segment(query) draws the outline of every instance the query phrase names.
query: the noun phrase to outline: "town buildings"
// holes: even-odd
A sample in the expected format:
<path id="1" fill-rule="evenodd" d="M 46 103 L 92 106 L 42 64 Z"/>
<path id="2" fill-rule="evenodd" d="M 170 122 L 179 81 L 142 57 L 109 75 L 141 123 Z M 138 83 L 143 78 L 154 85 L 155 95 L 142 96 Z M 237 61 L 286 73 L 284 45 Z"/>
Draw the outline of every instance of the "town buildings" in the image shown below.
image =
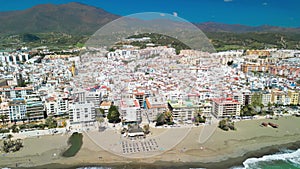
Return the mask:
<path id="1" fill-rule="evenodd" d="M 266 107 L 282 105 L 289 106 L 299 106 L 299 88 L 300 76 L 298 51 L 290 50 L 248 50 L 226 51 L 214 53 L 210 53 L 194 50 L 183 50 L 177 55 L 174 48 L 163 46 L 147 47 L 143 49 L 133 46 L 126 45 L 122 48 L 107 52 L 86 52 L 80 57 L 57 55 L 48 51 L 43 51 L 46 56 L 39 64 L 34 61 L 27 50 L 4 53 L 0 53 L 0 60 L 4 66 L 0 68 L 0 95 L 2 100 L 0 114 L 7 115 L 9 121 L 38 120 L 51 116 L 57 117 L 62 116 L 69 117 L 70 124 L 91 123 L 96 122 L 96 117 L 104 115 L 95 113 L 103 112 L 106 116 L 111 105 L 118 107 L 123 124 L 138 123 L 155 123 L 158 115 L 170 111 L 174 123 L 193 123 L 196 114 L 207 115 L 211 114 L 218 118 L 240 116 L 242 107 L 250 106 L 255 102 Z M 130 39 L 140 41 L 147 41 L 148 37 L 140 39 Z"/>

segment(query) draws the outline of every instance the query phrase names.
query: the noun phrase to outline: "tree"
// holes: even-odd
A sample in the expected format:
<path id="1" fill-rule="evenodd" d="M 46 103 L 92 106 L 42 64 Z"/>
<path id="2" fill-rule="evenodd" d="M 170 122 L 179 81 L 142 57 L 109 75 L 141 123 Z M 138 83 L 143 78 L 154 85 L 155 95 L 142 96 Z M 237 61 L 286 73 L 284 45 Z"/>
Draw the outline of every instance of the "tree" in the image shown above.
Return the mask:
<path id="1" fill-rule="evenodd" d="M 102 117 L 97 117 L 96 119 L 100 124 L 100 125 L 104 122 L 104 118 Z"/>
<path id="2" fill-rule="evenodd" d="M 206 117 L 204 116 L 202 116 L 202 111 L 199 109 L 198 111 L 197 109 L 194 115 L 195 119 L 194 117 L 194 121 L 196 124 L 201 123 L 205 123 L 206 119 Z"/>
<path id="3" fill-rule="evenodd" d="M 226 125 L 226 123 L 227 123 L 225 119 L 224 119 L 220 121 L 219 122 L 219 128 L 223 129 Z"/>
<path id="4" fill-rule="evenodd" d="M 262 100 L 262 95 L 257 93 L 256 93 L 252 95 L 251 102 L 252 105 L 255 106 L 263 107 Z"/>
<path id="5" fill-rule="evenodd" d="M 23 146 L 22 141 L 21 143 L 21 139 L 17 139 L 14 143 L 14 147 L 13 152 L 19 151 Z"/>
<path id="6" fill-rule="evenodd" d="M 149 134 L 150 132 L 149 128 L 150 130 L 149 124 L 147 124 L 143 126 L 143 129 L 145 134 Z"/>
<path id="7" fill-rule="evenodd" d="M 164 113 L 165 117 L 165 121 L 168 123 L 169 123 L 173 122 L 173 119 L 171 111 L 167 111 Z"/>
<path id="8" fill-rule="evenodd" d="M 6 152 L 6 153 L 19 151 L 23 146 L 23 144 L 21 140 L 22 139 L 18 139 L 14 141 L 15 140 L 11 140 L 12 136 L 13 135 L 8 135 L 8 141 L 6 140 L 3 141 L 2 151 Z"/>
<path id="9" fill-rule="evenodd" d="M 234 122 L 230 122 L 230 120 L 228 119 L 224 119 L 220 121 L 219 122 L 219 126 L 218 127 L 223 130 L 228 131 L 229 129 L 232 130 L 236 130 L 235 125 L 234 127 Z"/>
<path id="10" fill-rule="evenodd" d="M 156 122 L 156 126 L 160 126 L 164 124 L 165 122 L 165 117 L 164 113 L 161 113 L 157 115 Z"/>
<path id="11" fill-rule="evenodd" d="M 26 112 L 26 114 L 25 114 L 27 118 L 28 122 L 29 124 L 30 122 L 31 113 L 30 112 Z"/>
<path id="12" fill-rule="evenodd" d="M 255 110 L 254 106 L 250 104 L 251 105 L 247 105 L 243 106 L 243 108 L 241 110 L 241 116 L 253 116 L 258 114 Z"/>
<path id="13" fill-rule="evenodd" d="M 105 113 L 104 109 L 100 108 L 96 108 L 95 111 L 96 109 L 96 117 L 105 117 Z"/>
<path id="14" fill-rule="evenodd" d="M 52 117 L 48 117 L 45 122 L 45 125 L 49 127 L 47 128 L 56 128 L 57 126 L 57 121 Z"/>
<path id="15" fill-rule="evenodd" d="M 236 130 L 235 126 L 233 125 L 236 123 L 233 122 L 229 123 L 229 121 L 227 125 L 230 130 Z"/>
<path id="16" fill-rule="evenodd" d="M 64 119 L 62 122 L 62 127 L 66 127 L 67 125 L 67 123 Z"/>
<path id="17" fill-rule="evenodd" d="M 105 113 L 104 109 L 100 108 L 99 111 L 100 109 L 100 114 L 104 117 L 105 117 Z"/>
<path id="18" fill-rule="evenodd" d="M 109 123 L 119 123 L 121 121 L 120 116 L 120 114 L 118 110 L 117 106 L 111 105 L 108 111 L 108 113 L 107 117 L 109 121 Z"/>
<path id="19" fill-rule="evenodd" d="M 12 132 L 15 133 L 19 132 L 19 129 L 17 125 L 15 123 L 12 127 L 11 125 Z"/>
<path id="20" fill-rule="evenodd" d="M 0 118 L 3 124 L 5 124 L 6 120 L 8 119 L 8 115 L 4 114 L 2 114 L 1 113 Z"/>
<path id="21" fill-rule="evenodd" d="M 233 61 L 228 61 L 227 64 L 229 66 L 231 66 L 233 63 Z"/>
<path id="22" fill-rule="evenodd" d="M 129 131 L 127 130 L 129 129 L 124 128 L 121 130 L 121 134 L 123 134 Z"/>
<path id="23" fill-rule="evenodd" d="M 12 134 L 8 134 L 7 137 L 10 141 L 11 140 L 13 136 Z"/>
<path id="24" fill-rule="evenodd" d="M 3 142 L 2 151 L 5 151 L 3 152 L 8 153 L 10 150 L 10 146 L 11 146 L 9 142 L 5 140 Z"/>
<path id="25" fill-rule="evenodd" d="M 204 116 L 199 116 L 199 121 L 197 122 L 201 123 L 205 123 L 206 121 L 206 117 Z"/>
<path id="26" fill-rule="evenodd" d="M 166 111 L 163 113 L 161 113 L 157 115 L 156 122 L 156 126 L 160 126 L 164 124 L 172 125 L 174 124 L 173 119 L 172 112 L 170 111 Z"/>

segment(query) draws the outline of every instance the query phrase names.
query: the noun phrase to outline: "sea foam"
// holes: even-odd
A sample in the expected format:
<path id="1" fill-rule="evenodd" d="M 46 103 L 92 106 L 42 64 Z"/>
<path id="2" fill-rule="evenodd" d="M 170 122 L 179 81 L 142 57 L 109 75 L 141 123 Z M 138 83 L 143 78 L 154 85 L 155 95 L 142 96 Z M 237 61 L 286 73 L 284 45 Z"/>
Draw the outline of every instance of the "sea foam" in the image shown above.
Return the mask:
<path id="1" fill-rule="evenodd" d="M 250 158 L 243 162 L 244 169 L 254 168 L 258 168 L 257 164 L 264 162 L 279 161 L 283 161 L 288 162 L 294 165 L 295 166 L 299 167 L 300 165 L 300 149 L 299 149 L 295 151 L 290 150 L 286 150 L 282 152 L 271 155 L 266 155 L 262 157 L 258 158 Z"/>

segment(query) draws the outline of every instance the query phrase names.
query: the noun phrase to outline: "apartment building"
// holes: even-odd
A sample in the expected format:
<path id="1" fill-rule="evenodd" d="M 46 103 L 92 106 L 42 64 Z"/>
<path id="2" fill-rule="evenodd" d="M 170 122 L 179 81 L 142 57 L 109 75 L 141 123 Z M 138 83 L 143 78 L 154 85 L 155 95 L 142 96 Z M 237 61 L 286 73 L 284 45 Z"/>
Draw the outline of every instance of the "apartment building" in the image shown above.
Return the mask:
<path id="1" fill-rule="evenodd" d="M 278 90 L 279 89 L 275 89 L 271 91 L 272 96 L 271 98 L 271 102 L 275 104 L 279 104 L 283 105 L 285 102 L 286 95 L 285 95 L 284 91 Z"/>
<path id="2" fill-rule="evenodd" d="M 65 97 L 60 97 L 56 98 L 52 97 L 47 99 L 46 100 L 45 104 L 47 115 L 54 116 L 66 115 L 69 114 L 69 99 Z"/>
<path id="3" fill-rule="evenodd" d="M 272 103 L 271 97 L 272 99 L 272 94 L 269 92 L 263 92 L 261 96 L 262 98 L 262 103 L 264 106 L 268 106 L 269 103 Z"/>
<path id="4" fill-rule="evenodd" d="M 9 99 L 16 98 L 25 98 L 26 95 L 31 95 L 33 92 L 33 88 L 31 87 L 18 87 L 14 88 L 6 87 L 8 88 L 3 87 L 0 91 L 0 95 L 2 95 L 6 98 L 11 98 Z"/>
<path id="5" fill-rule="evenodd" d="M 86 123 L 95 122 L 96 118 L 95 117 L 95 108 L 93 103 L 91 102 L 84 102 L 86 103 L 78 102 L 74 102 L 76 103 L 71 103 L 69 106 L 69 114 L 70 124 Z"/>
<path id="6" fill-rule="evenodd" d="M 26 119 L 26 102 L 24 98 L 17 98 L 10 100 L 8 104 L 9 108 L 9 120 L 12 122 L 16 121 L 20 121 L 24 119 Z"/>
<path id="7" fill-rule="evenodd" d="M 129 123 L 140 123 L 142 121 L 141 110 L 139 103 L 137 99 L 129 99 L 131 98 L 125 99 L 123 98 L 120 102 L 120 116 L 122 119 L 124 124 Z"/>
<path id="8" fill-rule="evenodd" d="M 96 91 L 92 92 L 90 91 L 85 94 L 86 100 L 87 102 L 91 102 L 94 103 L 95 108 L 99 108 L 100 107 L 101 99 L 101 93 Z"/>
<path id="9" fill-rule="evenodd" d="M 293 105 L 298 105 L 299 99 L 299 93 L 293 90 L 288 90 L 288 96 L 290 99 L 290 104 Z"/>
<path id="10" fill-rule="evenodd" d="M 168 102 L 168 109 L 171 111 L 174 122 L 184 122 L 191 123 L 193 118 L 194 118 L 195 111 L 199 109 L 200 107 L 200 106 L 195 104 L 190 100 L 178 100 L 174 101 L 174 100 Z"/>
<path id="11" fill-rule="evenodd" d="M 244 90 L 236 92 L 233 95 L 233 99 L 238 101 L 241 105 L 247 105 L 251 104 L 252 95 L 250 90 Z"/>
<path id="12" fill-rule="evenodd" d="M 212 99 L 212 114 L 218 118 L 228 117 L 235 116 L 240 116 L 241 105 L 238 101 L 231 98 L 216 98 Z"/>
<path id="13" fill-rule="evenodd" d="M 44 105 L 41 99 L 38 95 L 28 95 L 25 97 L 26 101 L 26 118 L 32 120 L 37 120 L 45 118 L 45 110 Z"/>
<path id="14" fill-rule="evenodd" d="M 145 115 L 149 123 L 150 122 L 154 122 L 156 119 L 158 114 L 163 112 L 166 111 L 167 107 L 166 103 L 162 97 L 160 98 L 149 97 L 145 99 Z"/>

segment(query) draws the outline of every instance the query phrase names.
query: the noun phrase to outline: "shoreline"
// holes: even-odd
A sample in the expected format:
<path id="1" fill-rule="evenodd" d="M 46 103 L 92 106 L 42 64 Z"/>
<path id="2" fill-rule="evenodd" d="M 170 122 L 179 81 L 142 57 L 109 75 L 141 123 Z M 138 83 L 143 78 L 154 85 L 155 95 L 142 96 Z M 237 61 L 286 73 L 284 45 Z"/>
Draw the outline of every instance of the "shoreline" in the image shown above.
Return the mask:
<path id="1" fill-rule="evenodd" d="M 135 159 L 126 157 L 122 157 L 104 150 L 98 146 L 85 134 L 83 138 L 83 145 L 79 152 L 73 157 L 66 158 L 58 156 L 54 159 L 48 152 L 53 152 L 53 145 L 57 145 L 65 144 L 59 148 L 60 152 L 67 147 L 66 141 L 68 140 L 68 135 L 43 137 L 38 139 L 25 139 L 29 144 L 23 148 L 35 147 L 39 140 L 44 143 L 38 144 L 53 144 L 44 147 L 44 150 L 37 149 L 40 155 L 46 154 L 46 156 L 38 156 L 33 154 L 32 157 L 34 162 L 30 165 L 24 164 L 17 166 L 24 168 L 72 168 L 92 166 L 97 166 L 117 168 L 121 168 L 125 165 L 131 168 L 197 168 L 201 167 L 208 168 L 225 168 L 242 165 L 242 162 L 251 157 L 259 157 L 266 155 L 277 153 L 282 149 L 298 149 L 300 144 L 300 118 L 293 117 L 283 118 L 278 120 L 262 119 L 236 122 L 237 131 L 232 131 L 224 132 L 218 128 L 208 141 L 202 144 L 197 141 L 202 128 L 193 128 L 190 132 L 179 144 L 157 156 L 146 158 Z M 0 158 L 1 167 L 9 167 L 14 168 L 14 155 L 23 161 L 21 156 L 32 155 L 28 152 L 24 150 L 15 154 L 10 154 L 10 158 L 11 162 L 7 162 L 4 156 Z M 276 129 L 269 127 L 262 127 L 258 125 L 263 121 L 269 121 L 280 124 L 280 128 Z"/>
<path id="2" fill-rule="evenodd" d="M 282 149 L 296 150 L 300 148 L 300 141 L 295 141 L 297 142 L 293 142 L 285 144 L 266 147 L 263 148 L 259 150 L 255 151 L 248 152 L 243 156 L 242 157 L 230 158 L 226 160 L 218 162 L 207 163 L 197 162 L 172 162 L 171 166 L 169 161 L 157 161 L 153 163 L 141 163 L 137 162 L 123 163 L 88 163 L 77 165 L 69 165 L 57 163 L 43 165 L 39 166 L 31 167 L 29 167 L 33 169 L 46 168 L 61 169 L 59 168 L 73 169 L 83 167 L 110 167 L 116 169 L 127 167 L 129 167 L 133 169 L 137 169 L 142 167 L 147 169 L 170 168 L 174 168 L 178 169 L 185 168 L 197 168 L 202 167 L 207 169 L 220 168 L 220 167 L 224 168 L 228 168 L 236 166 L 241 166 L 244 161 L 249 158 L 257 158 L 261 157 L 265 155 L 269 155 L 277 153 Z M 29 169 L 26 167 L 18 167 L 21 169 Z"/>

